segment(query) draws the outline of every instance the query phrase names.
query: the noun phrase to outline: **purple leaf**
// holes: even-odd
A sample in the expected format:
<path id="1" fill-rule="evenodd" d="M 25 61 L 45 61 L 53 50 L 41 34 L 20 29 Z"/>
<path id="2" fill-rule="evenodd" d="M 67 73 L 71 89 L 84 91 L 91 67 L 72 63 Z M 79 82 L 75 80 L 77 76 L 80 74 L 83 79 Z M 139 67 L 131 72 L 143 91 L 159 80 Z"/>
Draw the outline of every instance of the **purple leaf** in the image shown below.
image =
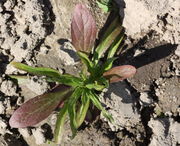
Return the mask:
<path id="1" fill-rule="evenodd" d="M 11 127 L 17 128 L 21 128 L 25 127 L 32 126 L 40 122 L 49 116 L 52 112 L 59 104 L 61 101 L 67 98 L 71 95 L 72 91 L 72 88 L 69 86 L 62 85 L 58 85 L 58 86 L 54 88 L 48 93 L 43 94 L 35 97 L 34 98 L 29 100 L 26 102 L 14 112 L 10 119 L 9 123 Z"/>
<path id="2" fill-rule="evenodd" d="M 86 7 L 85 5 L 81 4 L 77 4 L 74 10 L 72 20 L 71 27 L 71 31 L 72 43 L 75 48 L 77 51 L 81 51 L 87 53 L 91 52 L 92 48 L 93 48 L 94 42 L 96 38 L 96 34 L 97 30 L 96 28 L 96 24 L 90 12 Z"/>
<path id="3" fill-rule="evenodd" d="M 134 66 L 128 65 L 124 65 L 122 66 L 118 66 L 111 69 L 103 74 L 104 77 L 110 81 L 110 83 L 121 81 L 125 79 L 133 76 L 136 72 L 136 68 Z"/>

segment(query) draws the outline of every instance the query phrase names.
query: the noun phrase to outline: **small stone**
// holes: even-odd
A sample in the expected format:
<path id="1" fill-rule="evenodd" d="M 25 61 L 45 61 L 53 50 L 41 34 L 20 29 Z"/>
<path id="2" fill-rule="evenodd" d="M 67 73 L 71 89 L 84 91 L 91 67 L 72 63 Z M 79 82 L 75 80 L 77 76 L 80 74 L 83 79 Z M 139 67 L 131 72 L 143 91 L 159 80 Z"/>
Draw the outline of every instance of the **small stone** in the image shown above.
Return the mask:
<path id="1" fill-rule="evenodd" d="M 3 81 L 0 87 L 1 93 L 2 91 L 5 95 L 10 96 L 16 96 L 19 94 L 16 93 L 17 87 L 16 85 L 15 87 L 15 85 L 12 81 L 8 80 L 4 80 L 6 81 Z"/>
<path id="2" fill-rule="evenodd" d="M 0 101 L 0 114 L 4 114 L 5 113 L 5 109 L 4 105 L 2 101 Z"/>
<path id="3" fill-rule="evenodd" d="M 3 8 L 1 2 L 0 5 L 0 13 L 3 12 Z"/>
<path id="4" fill-rule="evenodd" d="M 31 135 L 30 131 L 26 128 L 19 128 L 18 130 L 23 137 L 27 138 Z"/>
<path id="5" fill-rule="evenodd" d="M 1 117 L 0 118 L 0 134 L 4 135 L 6 133 L 7 125 Z"/>
<path id="6" fill-rule="evenodd" d="M 12 16 L 9 14 L 4 14 L 3 16 L 5 20 L 7 20 Z"/>
<path id="7" fill-rule="evenodd" d="M 5 10 L 11 10 L 15 5 L 15 1 L 13 0 L 8 0 L 4 3 L 4 7 L 7 9 Z"/>
<path id="8" fill-rule="evenodd" d="M 44 144 L 46 142 L 46 138 L 45 138 L 43 129 L 39 128 L 35 129 L 32 130 L 32 131 L 34 138 L 35 136 L 36 144 L 41 145 L 39 144 Z"/>
<path id="9" fill-rule="evenodd" d="M 56 123 L 57 118 L 57 114 L 53 114 L 51 117 L 51 120 L 50 121 L 52 125 L 55 125 Z"/>
<path id="10" fill-rule="evenodd" d="M 173 114 L 172 112 L 168 111 L 166 113 L 165 111 L 165 116 L 171 117 Z"/>
<path id="11" fill-rule="evenodd" d="M 43 46 L 41 47 L 40 48 L 40 53 L 45 54 L 47 54 L 49 50 L 47 47 Z"/>
<path id="12" fill-rule="evenodd" d="M 175 56 L 176 54 L 179 58 L 180 56 L 180 45 L 178 45 L 176 50 L 175 51 Z"/>
<path id="13" fill-rule="evenodd" d="M 149 95 L 147 93 L 143 92 L 141 93 L 140 94 L 140 102 L 142 106 L 147 106 L 153 103 L 153 101 L 150 97 L 149 99 Z"/>

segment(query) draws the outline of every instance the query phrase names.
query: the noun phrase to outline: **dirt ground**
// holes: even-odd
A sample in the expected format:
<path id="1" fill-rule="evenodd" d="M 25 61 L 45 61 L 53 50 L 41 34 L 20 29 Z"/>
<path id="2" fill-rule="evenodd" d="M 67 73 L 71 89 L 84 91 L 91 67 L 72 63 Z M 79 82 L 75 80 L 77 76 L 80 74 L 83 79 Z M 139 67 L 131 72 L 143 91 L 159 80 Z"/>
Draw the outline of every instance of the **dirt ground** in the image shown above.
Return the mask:
<path id="1" fill-rule="evenodd" d="M 116 0 L 117 4 L 120 8 L 119 14 L 122 19 L 122 24 L 125 28 L 126 37 L 124 51 L 118 55 L 118 59 L 114 65 L 130 64 L 137 68 L 137 73 L 133 78 L 113 84 L 101 94 L 101 101 L 112 115 L 115 121 L 114 124 L 109 123 L 101 115 L 97 115 L 94 121 L 90 123 L 86 122 L 81 126 L 76 137 L 70 141 L 71 130 L 67 119 L 61 146 L 149 146 L 176 146 L 180 145 L 180 0 Z M 49 118 L 43 121 L 34 127 L 14 129 L 10 128 L 8 121 L 14 111 L 25 101 L 50 89 L 51 86 L 41 78 L 35 76 L 29 79 L 27 83 L 21 84 L 17 84 L 8 77 L 9 74 L 26 74 L 14 68 L 8 64 L 12 61 L 22 62 L 34 66 L 42 66 L 56 69 L 63 73 L 77 74 L 80 68 L 79 59 L 76 55 L 74 49 L 71 44 L 70 29 L 71 16 L 74 6 L 78 3 L 83 3 L 91 10 L 92 14 L 96 21 L 98 29 L 102 29 L 107 20 L 109 19 L 108 14 L 103 12 L 97 5 L 95 0 L 0 0 L 0 146 L 37 146 L 35 145 L 46 146 L 53 145 L 52 140 L 56 117 L 56 112 L 52 113 Z"/>

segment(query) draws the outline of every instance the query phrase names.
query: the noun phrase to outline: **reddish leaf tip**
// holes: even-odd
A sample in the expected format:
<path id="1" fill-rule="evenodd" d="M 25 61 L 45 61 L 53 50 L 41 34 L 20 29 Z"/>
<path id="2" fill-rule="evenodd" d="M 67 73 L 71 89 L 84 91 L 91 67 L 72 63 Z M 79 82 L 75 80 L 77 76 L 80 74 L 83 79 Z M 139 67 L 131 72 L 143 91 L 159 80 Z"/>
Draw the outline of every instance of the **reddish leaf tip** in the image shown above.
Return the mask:
<path id="1" fill-rule="evenodd" d="M 51 114 L 54 109 L 58 107 L 59 103 L 69 97 L 72 93 L 72 88 L 69 86 L 62 85 L 58 85 L 49 92 L 35 97 L 29 100 L 23 104 L 14 112 L 9 121 L 9 125 L 14 128 L 22 128 L 35 125 L 37 124 L 48 117 Z"/>
<path id="2" fill-rule="evenodd" d="M 9 121 L 9 123 L 10 127 L 15 128 L 25 128 L 23 127 L 22 126 L 19 122 L 15 120 L 13 115 L 12 115 Z"/>
<path id="3" fill-rule="evenodd" d="M 111 69 L 103 74 L 104 77 L 110 80 L 110 83 L 121 81 L 127 78 L 129 78 L 133 76 L 134 76 L 134 75 L 136 72 L 136 68 L 134 66 L 128 65 L 121 65 L 123 66 L 118 66 Z"/>

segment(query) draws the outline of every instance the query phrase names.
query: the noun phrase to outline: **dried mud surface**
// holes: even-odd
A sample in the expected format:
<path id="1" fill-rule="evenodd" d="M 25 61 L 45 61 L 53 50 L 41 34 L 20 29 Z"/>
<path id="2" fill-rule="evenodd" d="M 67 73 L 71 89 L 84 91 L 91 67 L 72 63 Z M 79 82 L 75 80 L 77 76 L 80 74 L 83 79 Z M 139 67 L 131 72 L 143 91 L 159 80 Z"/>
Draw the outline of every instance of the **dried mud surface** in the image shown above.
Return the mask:
<path id="1" fill-rule="evenodd" d="M 115 121 L 114 124 L 109 123 L 99 114 L 92 123 L 85 122 L 79 130 L 75 139 L 70 140 L 71 131 L 68 122 L 65 127 L 62 144 L 64 146 L 82 146 L 86 145 L 99 146 L 148 146 L 175 146 L 180 145 L 180 44 L 180 0 L 157 0 L 156 2 L 152 0 L 116 0 L 117 4 L 121 8 L 119 13 L 123 20 L 122 23 L 126 30 L 127 38 L 125 42 L 125 48 L 122 53 L 118 55 L 119 59 L 115 63 L 115 65 L 128 64 L 134 65 L 137 69 L 136 75 L 132 78 L 125 81 L 113 84 L 101 94 L 101 101 L 112 115 Z M 103 13 L 96 4 L 95 0 L 1 0 L 0 3 L 0 146 L 34 146 L 38 145 L 43 146 L 54 145 L 48 142 L 53 139 L 53 133 L 56 117 L 56 112 L 52 113 L 49 118 L 43 121 L 34 127 L 14 129 L 10 128 L 8 121 L 13 112 L 25 101 L 50 89 L 51 86 L 41 78 L 35 76 L 30 78 L 29 81 L 23 84 L 17 84 L 8 77 L 9 74 L 24 74 L 26 73 L 15 69 L 9 63 L 12 61 L 19 61 L 34 66 L 39 66 L 50 67 L 58 70 L 63 73 L 77 74 L 81 65 L 78 63 L 79 59 L 76 55 L 74 49 L 71 44 L 70 31 L 71 12 L 76 4 L 80 2 L 84 3 L 91 11 L 97 23 L 98 29 L 102 28 L 108 18 L 108 14 Z"/>

